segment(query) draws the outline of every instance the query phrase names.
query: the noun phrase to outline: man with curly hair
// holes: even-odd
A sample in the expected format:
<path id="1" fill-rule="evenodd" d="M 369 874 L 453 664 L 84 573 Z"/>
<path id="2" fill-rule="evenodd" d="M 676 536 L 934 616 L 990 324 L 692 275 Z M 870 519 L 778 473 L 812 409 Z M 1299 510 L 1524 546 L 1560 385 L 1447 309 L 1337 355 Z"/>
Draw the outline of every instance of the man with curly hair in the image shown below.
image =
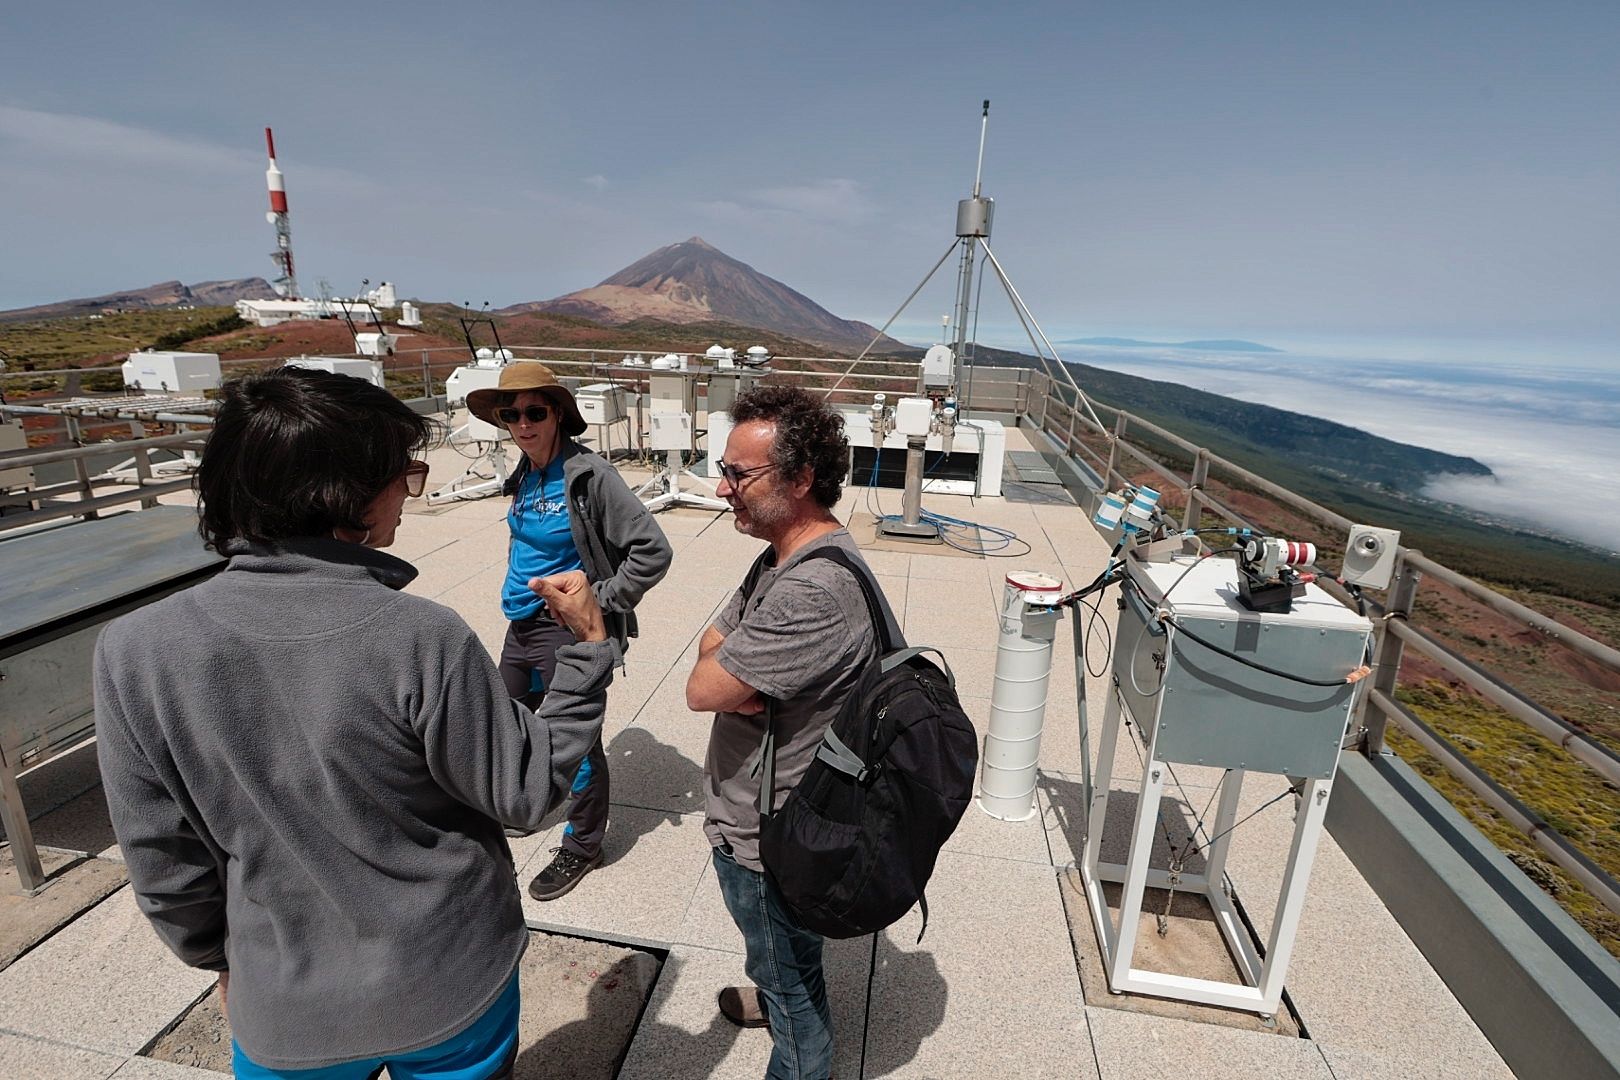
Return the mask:
<path id="1" fill-rule="evenodd" d="M 736 530 L 771 545 L 752 590 L 738 590 L 700 641 L 700 654 L 686 687 L 690 709 L 716 712 L 705 762 L 707 834 L 724 900 L 745 941 L 746 971 L 754 986 L 725 988 L 718 997 L 722 1014 L 743 1027 L 769 1026 L 774 1042 L 766 1077 L 819 1080 L 830 1075 L 833 1042 L 819 935 L 795 925 L 759 860 L 761 774 L 757 765 L 769 701 L 774 717 L 777 751 L 770 806 L 779 810 L 813 759 L 817 746 L 879 646 L 859 583 L 846 568 L 826 559 L 806 559 L 815 550 L 833 545 L 862 560 L 852 537 L 834 515 L 849 461 L 843 418 L 820 399 L 796 386 L 757 386 L 737 397 L 717 490 L 734 511 Z M 903 638 L 885 603 L 883 613 L 895 643 Z"/>

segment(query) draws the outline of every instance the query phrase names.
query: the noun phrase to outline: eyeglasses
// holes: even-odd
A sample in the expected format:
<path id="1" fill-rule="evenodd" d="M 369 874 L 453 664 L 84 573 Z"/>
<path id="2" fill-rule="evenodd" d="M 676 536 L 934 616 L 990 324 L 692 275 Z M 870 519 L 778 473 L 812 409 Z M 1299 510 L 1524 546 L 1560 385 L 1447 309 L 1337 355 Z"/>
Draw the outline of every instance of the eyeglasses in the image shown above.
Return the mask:
<path id="1" fill-rule="evenodd" d="M 550 407 L 543 405 L 531 405 L 521 409 L 514 407 L 503 407 L 495 410 L 495 415 L 501 423 L 509 426 L 518 423 L 520 419 L 526 419 L 533 424 L 540 424 L 547 420 L 551 412 Z"/>
<path id="2" fill-rule="evenodd" d="M 426 461 L 414 460 L 408 464 L 403 474 L 405 480 L 406 490 L 409 497 L 416 498 L 423 494 L 430 467 Z"/>
<path id="3" fill-rule="evenodd" d="M 739 487 L 744 479 L 761 472 L 775 468 L 775 464 L 767 464 L 750 468 L 740 469 L 721 460 L 718 466 L 718 470 L 723 478 L 734 488 Z"/>

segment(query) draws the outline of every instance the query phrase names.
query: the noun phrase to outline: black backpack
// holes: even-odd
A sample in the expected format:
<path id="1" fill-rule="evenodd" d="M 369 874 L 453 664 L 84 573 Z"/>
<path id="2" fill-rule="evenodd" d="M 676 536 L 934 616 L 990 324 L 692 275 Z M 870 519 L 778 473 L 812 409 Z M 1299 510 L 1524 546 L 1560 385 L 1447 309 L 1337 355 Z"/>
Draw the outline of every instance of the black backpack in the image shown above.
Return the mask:
<path id="1" fill-rule="evenodd" d="M 767 699 L 767 725 L 760 756 L 760 860 L 798 925 L 829 938 L 849 938 L 882 931 L 920 903 L 925 931 L 928 913 L 924 892 L 940 850 L 958 824 L 970 801 L 978 757 L 978 736 L 961 707 L 949 669 L 939 651 L 925 647 L 895 648 L 874 586 L 865 570 L 841 548 L 827 545 L 803 557 L 829 559 L 849 569 L 861 587 L 880 647 L 824 736 L 813 761 L 778 813 L 771 813 L 776 747 L 773 704 Z M 752 592 L 767 557 L 763 555 L 744 583 L 745 597 Z M 939 667 L 921 656 L 925 651 L 939 656 Z"/>

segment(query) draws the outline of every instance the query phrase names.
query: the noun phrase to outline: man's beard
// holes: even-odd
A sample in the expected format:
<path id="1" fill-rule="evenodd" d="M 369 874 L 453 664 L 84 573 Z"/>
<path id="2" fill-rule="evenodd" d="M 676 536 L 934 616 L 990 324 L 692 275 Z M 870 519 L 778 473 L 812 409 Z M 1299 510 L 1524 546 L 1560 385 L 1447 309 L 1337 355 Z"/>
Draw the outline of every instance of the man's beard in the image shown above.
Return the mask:
<path id="1" fill-rule="evenodd" d="M 791 500 L 780 491 L 766 494 L 753 501 L 740 500 L 749 518 L 748 528 L 743 529 L 740 517 L 737 521 L 739 529 L 747 535 L 762 539 L 770 539 L 794 518 L 794 510 Z"/>

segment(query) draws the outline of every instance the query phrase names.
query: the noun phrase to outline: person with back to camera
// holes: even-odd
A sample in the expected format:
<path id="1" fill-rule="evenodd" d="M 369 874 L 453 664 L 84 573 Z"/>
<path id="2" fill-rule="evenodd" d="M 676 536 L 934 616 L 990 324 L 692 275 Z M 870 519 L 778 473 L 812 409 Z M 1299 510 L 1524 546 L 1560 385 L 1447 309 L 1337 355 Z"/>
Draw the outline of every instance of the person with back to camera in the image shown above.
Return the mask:
<path id="1" fill-rule="evenodd" d="M 504 489 L 512 499 L 507 516 L 511 539 L 501 607 L 510 622 L 498 666 L 509 694 L 536 709 L 552 683 L 558 649 L 575 639 L 525 584 L 530 578 L 582 568 L 605 613 L 610 637 L 622 654 L 637 629 L 633 607 L 668 571 L 673 552 L 660 527 L 608 461 L 575 440 L 586 428 L 571 391 L 560 385 L 550 369 L 536 362 L 518 361 L 503 367 L 497 387 L 474 390 L 466 398 L 470 413 L 507 430 L 523 455 Z M 530 896 L 546 902 L 568 893 L 601 859 L 610 801 L 610 781 L 604 747 L 595 744 L 574 780 L 567 824 L 553 860 L 529 883 Z"/>
<path id="2" fill-rule="evenodd" d="M 841 415 L 797 386 L 756 386 L 736 398 L 717 493 L 732 506 L 737 531 L 769 542 L 769 553 L 752 593 L 736 592 L 700 640 L 700 654 L 686 684 L 689 709 L 715 712 L 705 764 L 707 834 L 724 902 L 745 939 L 745 969 L 754 986 L 726 988 L 718 995 L 721 1014 L 743 1027 L 769 1026 L 773 1040 L 767 1078 L 820 1080 L 830 1073 L 833 1043 L 819 935 L 796 925 L 759 860 L 759 758 L 768 695 L 773 710 L 778 750 L 770 806 L 778 811 L 808 767 L 825 732 L 880 647 L 860 584 L 849 570 L 826 559 L 806 559 L 814 550 L 835 545 L 865 567 L 854 540 L 831 512 L 839 500 L 848 453 Z M 880 604 L 894 643 L 904 640 L 886 602 Z"/>
<path id="3" fill-rule="evenodd" d="M 216 972 L 232 1029 L 234 1074 L 247 1079 L 370 1080 L 387 1068 L 394 1080 L 509 1078 L 518 1046 L 518 968 L 529 938 L 503 824 L 533 828 L 565 794 L 583 756 L 598 742 L 615 652 L 590 584 L 577 570 L 528 583 L 572 632 L 539 717 L 512 699 L 477 636 L 454 611 L 400 590 L 416 576 L 414 567 L 379 550 L 392 544 L 405 501 L 424 490 L 432 425 L 384 390 L 348 376 L 284 367 L 228 382 L 197 475 L 203 538 L 230 560 L 216 577 L 113 621 L 98 640 L 95 662 L 97 748 L 109 809 L 138 905 L 169 948 L 190 966 Z"/>

